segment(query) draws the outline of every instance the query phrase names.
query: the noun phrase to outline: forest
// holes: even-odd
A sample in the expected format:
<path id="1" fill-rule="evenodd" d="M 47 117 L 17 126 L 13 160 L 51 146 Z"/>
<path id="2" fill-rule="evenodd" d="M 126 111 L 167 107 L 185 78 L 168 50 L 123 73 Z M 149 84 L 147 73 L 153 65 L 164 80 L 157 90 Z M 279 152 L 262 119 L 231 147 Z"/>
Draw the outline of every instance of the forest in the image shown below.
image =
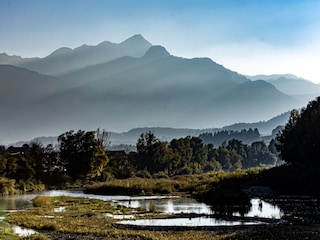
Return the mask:
<path id="1" fill-rule="evenodd" d="M 268 146 L 261 140 L 248 145 L 237 139 L 232 139 L 216 148 L 212 143 L 205 144 L 201 137 L 184 137 L 167 142 L 161 141 L 151 132 L 142 133 L 136 143 L 136 151 L 127 153 L 123 151 L 107 151 L 108 139 L 108 132 L 98 129 L 94 131 L 72 130 L 58 136 L 59 148 L 55 149 L 52 145 L 43 146 L 40 142 L 33 142 L 17 147 L 0 147 L 0 190 L 2 194 L 10 194 L 19 192 L 36 191 L 54 187 L 62 188 L 75 183 L 81 184 L 92 181 L 107 181 L 113 179 L 123 179 L 132 177 L 151 178 L 166 178 L 178 175 L 184 175 L 199 174 L 214 171 L 223 171 L 227 172 L 254 167 L 273 166 L 279 163 L 274 139 Z"/>

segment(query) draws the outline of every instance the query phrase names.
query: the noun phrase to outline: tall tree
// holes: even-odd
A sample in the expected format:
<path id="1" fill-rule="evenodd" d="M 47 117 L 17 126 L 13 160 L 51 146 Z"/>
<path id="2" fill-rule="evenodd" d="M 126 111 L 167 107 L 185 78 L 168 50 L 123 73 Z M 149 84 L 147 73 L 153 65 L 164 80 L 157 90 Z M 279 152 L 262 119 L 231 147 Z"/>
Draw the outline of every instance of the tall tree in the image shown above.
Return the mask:
<path id="1" fill-rule="evenodd" d="M 96 138 L 96 131 L 90 131 L 86 132 L 79 129 L 79 132 L 69 131 L 63 134 L 58 137 L 58 141 L 60 146 L 60 156 L 62 160 L 65 164 L 68 175 L 74 179 L 82 178 L 83 179 L 89 176 L 89 178 L 95 178 L 101 176 L 101 173 L 106 165 L 108 161 L 104 148 L 101 141 Z"/>
<path id="2" fill-rule="evenodd" d="M 280 153 L 281 158 L 288 163 L 295 165 L 300 165 L 311 166 L 320 165 L 319 157 L 320 153 L 320 97 L 319 97 L 313 101 L 309 102 L 306 108 L 302 109 L 300 113 L 298 111 L 294 110 L 291 112 L 289 120 L 285 127 L 278 135 L 276 139 L 277 140 L 276 145 L 277 149 Z"/>

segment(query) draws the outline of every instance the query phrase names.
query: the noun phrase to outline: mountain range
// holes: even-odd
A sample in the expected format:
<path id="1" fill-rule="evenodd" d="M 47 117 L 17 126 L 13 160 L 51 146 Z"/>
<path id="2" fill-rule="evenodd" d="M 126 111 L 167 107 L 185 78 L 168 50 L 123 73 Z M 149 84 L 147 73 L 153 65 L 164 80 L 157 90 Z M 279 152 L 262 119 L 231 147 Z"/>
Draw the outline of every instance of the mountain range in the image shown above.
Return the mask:
<path id="1" fill-rule="evenodd" d="M 304 106 L 318 94 L 318 88 L 314 87 L 312 92 L 307 86 L 313 84 L 303 79 L 296 79 L 290 75 L 276 77 L 258 76 L 253 77 L 245 76 L 228 69 L 208 58 L 197 58 L 187 59 L 171 55 L 163 46 L 154 46 L 140 35 L 135 35 L 120 43 L 103 42 L 95 46 L 83 45 L 74 49 L 63 47 L 43 58 L 23 58 L 19 56 L 9 56 L 4 53 L 0 54 L 0 80 L 1 84 L 0 95 L 0 142 L 10 142 L 32 138 L 36 136 L 55 136 L 71 129 L 93 130 L 99 127 L 119 132 L 138 127 L 205 128 L 215 128 L 242 122 L 257 122 L 267 120 L 286 111 Z M 292 84 L 298 84 L 301 91 L 293 92 Z"/>
<path id="2" fill-rule="evenodd" d="M 222 128 L 196 129 L 181 128 L 159 127 L 143 127 L 131 129 L 129 131 L 121 132 L 109 132 L 109 144 L 108 148 L 113 149 L 124 149 L 128 148 L 131 150 L 135 149 L 135 146 L 139 137 L 140 137 L 141 133 L 153 132 L 158 140 L 164 141 L 169 143 L 172 139 L 176 139 L 183 138 L 188 136 L 195 137 L 199 137 L 200 134 L 207 133 L 211 133 L 213 134 L 220 131 L 239 132 L 245 129 L 259 129 L 259 133 L 261 134 L 261 139 L 268 143 L 278 133 L 279 128 L 283 128 L 289 118 L 290 112 L 286 112 L 271 119 L 267 121 L 263 121 L 251 123 L 238 123 L 226 126 Z M 57 146 L 58 142 L 57 140 L 58 136 L 52 136 L 48 137 L 37 137 L 27 141 L 19 141 L 14 143 L 10 143 L 10 145 L 17 146 L 21 146 L 26 143 L 35 142 L 41 142 L 45 146 L 48 144 L 52 144 L 53 146 Z"/>
<path id="3" fill-rule="evenodd" d="M 299 96 L 300 95 L 305 95 L 316 96 L 320 95 L 320 84 L 316 84 L 312 82 L 297 76 L 290 74 L 274 74 L 272 75 L 266 75 L 246 76 L 250 79 L 254 81 L 257 80 L 264 80 L 270 83 L 276 87 L 277 89 L 286 94 Z"/>

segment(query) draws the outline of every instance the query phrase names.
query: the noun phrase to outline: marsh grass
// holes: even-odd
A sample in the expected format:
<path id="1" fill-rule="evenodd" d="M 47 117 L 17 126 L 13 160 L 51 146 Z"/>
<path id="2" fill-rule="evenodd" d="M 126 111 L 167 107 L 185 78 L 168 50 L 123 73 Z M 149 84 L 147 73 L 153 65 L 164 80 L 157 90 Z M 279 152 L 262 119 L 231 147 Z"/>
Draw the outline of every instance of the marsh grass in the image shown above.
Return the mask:
<path id="1" fill-rule="evenodd" d="M 49 236 L 48 239 L 64 239 L 62 238 L 55 238 L 51 236 L 59 236 L 65 234 L 70 235 L 81 236 L 74 239 L 130 239 L 153 240 L 157 239 L 162 240 L 185 239 L 201 239 L 205 240 L 210 239 L 218 240 L 225 239 L 226 236 L 231 236 L 230 233 L 225 234 L 203 231 L 165 231 L 135 230 L 125 229 L 117 227 L 116 220 L 110 217 L 106 217 L 103 213 L 123 214 L 136 214 L 137 216 L 142 213 L 150 213 L 149 217 L 157 215 L 155 206 L 150 205 L 150 211 L 143 209 L 138 210 L 110 204 L 100 200 L 84 198 L 64 197 L 47 197 L 44 205 L 41 198 L 41 206 L 33 207 L 27 211 L 15 212 L 10 213 L 7 218 L 9 222 L 44 233 Z M 24 239 L 33 239 L 46 240 L 46 236 L 40 235 L 26 238 Z M 66 211 L 62 212 L 54 212 L 53 208 L 65 206 Z"/>
<path id="2" fill-rule="evenodd" d="M 179 231 L 159 231 L 126 229 L 116 224 L 116 219 L 107 216 L 104 214 L 129 215 L 135 215 L 136 219 L 145 218 L 160 217 L 155 205 L 151 203 L 148 209 L 133 209 L 125 207 L 121 205 L 116 205 L 96 199 L 68 197 L 50 197 L 38 196 L 33 201 L 34 207 L 27 211 L 15 212 L 9 214 L 7 218 L 11 223 L 38 231 L 46 234 L 52 237 L 58 234 L 74 234 L 88 237 L 78 239 L 157 239 L 162 240 L 185 239 L 201 239 L 205 240 L 210 239 L 216 240 L 227 239 L 231 239 L 236 235 L 235 231 L 224 232 L 214 231 L 195 231 L 187 229 Z M 231 173 L 215 172 L 205 174 L 186 176 L 178 176 L 168 179 L 164 178 L 158 179 L 153 179 L 133 178 L 122 180 L 114 180 L 107 182 L 93 184 L 87 187 L 86 192 L 96 193 L 111 194 L 141 195 L 144 194 L 176 194 L 181 195 L 204 196 L 213 189 L 219 189 L 218 186 L 224 183 L 243 181 L 256 177 L 261 170 L 249 170 L 245 171 L 239 171 Z M 64 207 L 65 211 L 55 213 L 54 208 Z"/>
<path id="3" fill-rule="evenodd" d="M 264 169 L 250 169 L 246 170 L 241 170 L 233 172 L 213 172 L 204 174 L 183 176 L 176 176 L 169 179 L 164 178 L 156 179 L 133 178 L 109 181 L 96 183 L 86 186 L 85 192 L 90 193 L 111 195 L 115 194 L 134 195 L 161 195 L 165 194 L 190 195 L 198 195 L 207 192 L 220 182 L 229 181 L 229 182 L 242 180 L 258 176 Z"/>
<path id="4" fill-rule="evenodd" d="M 11 179 L 3 178 L 5 177 L 0 177 L 0 194 L 3 195 L 10 195 L 14 194 L 18 192 L 15 188 L 15 180 Z"/>
<path id="5" fill-rule="evenodd" d="M 17 237 L 13 232 L 11 227 L 6 222 L 2 221 L 0 221 L 0 239 L 15 239 Z"/>

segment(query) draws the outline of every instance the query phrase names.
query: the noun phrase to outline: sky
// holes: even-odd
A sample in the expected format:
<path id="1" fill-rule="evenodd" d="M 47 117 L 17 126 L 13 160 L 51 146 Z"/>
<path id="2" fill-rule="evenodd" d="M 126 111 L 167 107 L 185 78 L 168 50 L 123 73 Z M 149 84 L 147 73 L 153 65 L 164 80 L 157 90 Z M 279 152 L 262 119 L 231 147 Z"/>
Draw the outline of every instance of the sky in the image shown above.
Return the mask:
<path id="1" fill-rule="evenodd" d="M 0 0 L 0 53 L 4 52 L 10 55 L 17 55 L 25 57 L 39 56 L 44 57 L 60 47 L 69 47 L 74 48 L 84 44 L 95 45 L 106 40 L 116 43 L 120 43 L 135 34 L 140 34 L 154 45 L 162 45 L 173 55 L 186 58 L 201 57 L 208 57 L 227 68 L 245 75 L 268 74 L 285 74 L 290 73 L 320 84 L 320 1 L 316 0 Z"/>

